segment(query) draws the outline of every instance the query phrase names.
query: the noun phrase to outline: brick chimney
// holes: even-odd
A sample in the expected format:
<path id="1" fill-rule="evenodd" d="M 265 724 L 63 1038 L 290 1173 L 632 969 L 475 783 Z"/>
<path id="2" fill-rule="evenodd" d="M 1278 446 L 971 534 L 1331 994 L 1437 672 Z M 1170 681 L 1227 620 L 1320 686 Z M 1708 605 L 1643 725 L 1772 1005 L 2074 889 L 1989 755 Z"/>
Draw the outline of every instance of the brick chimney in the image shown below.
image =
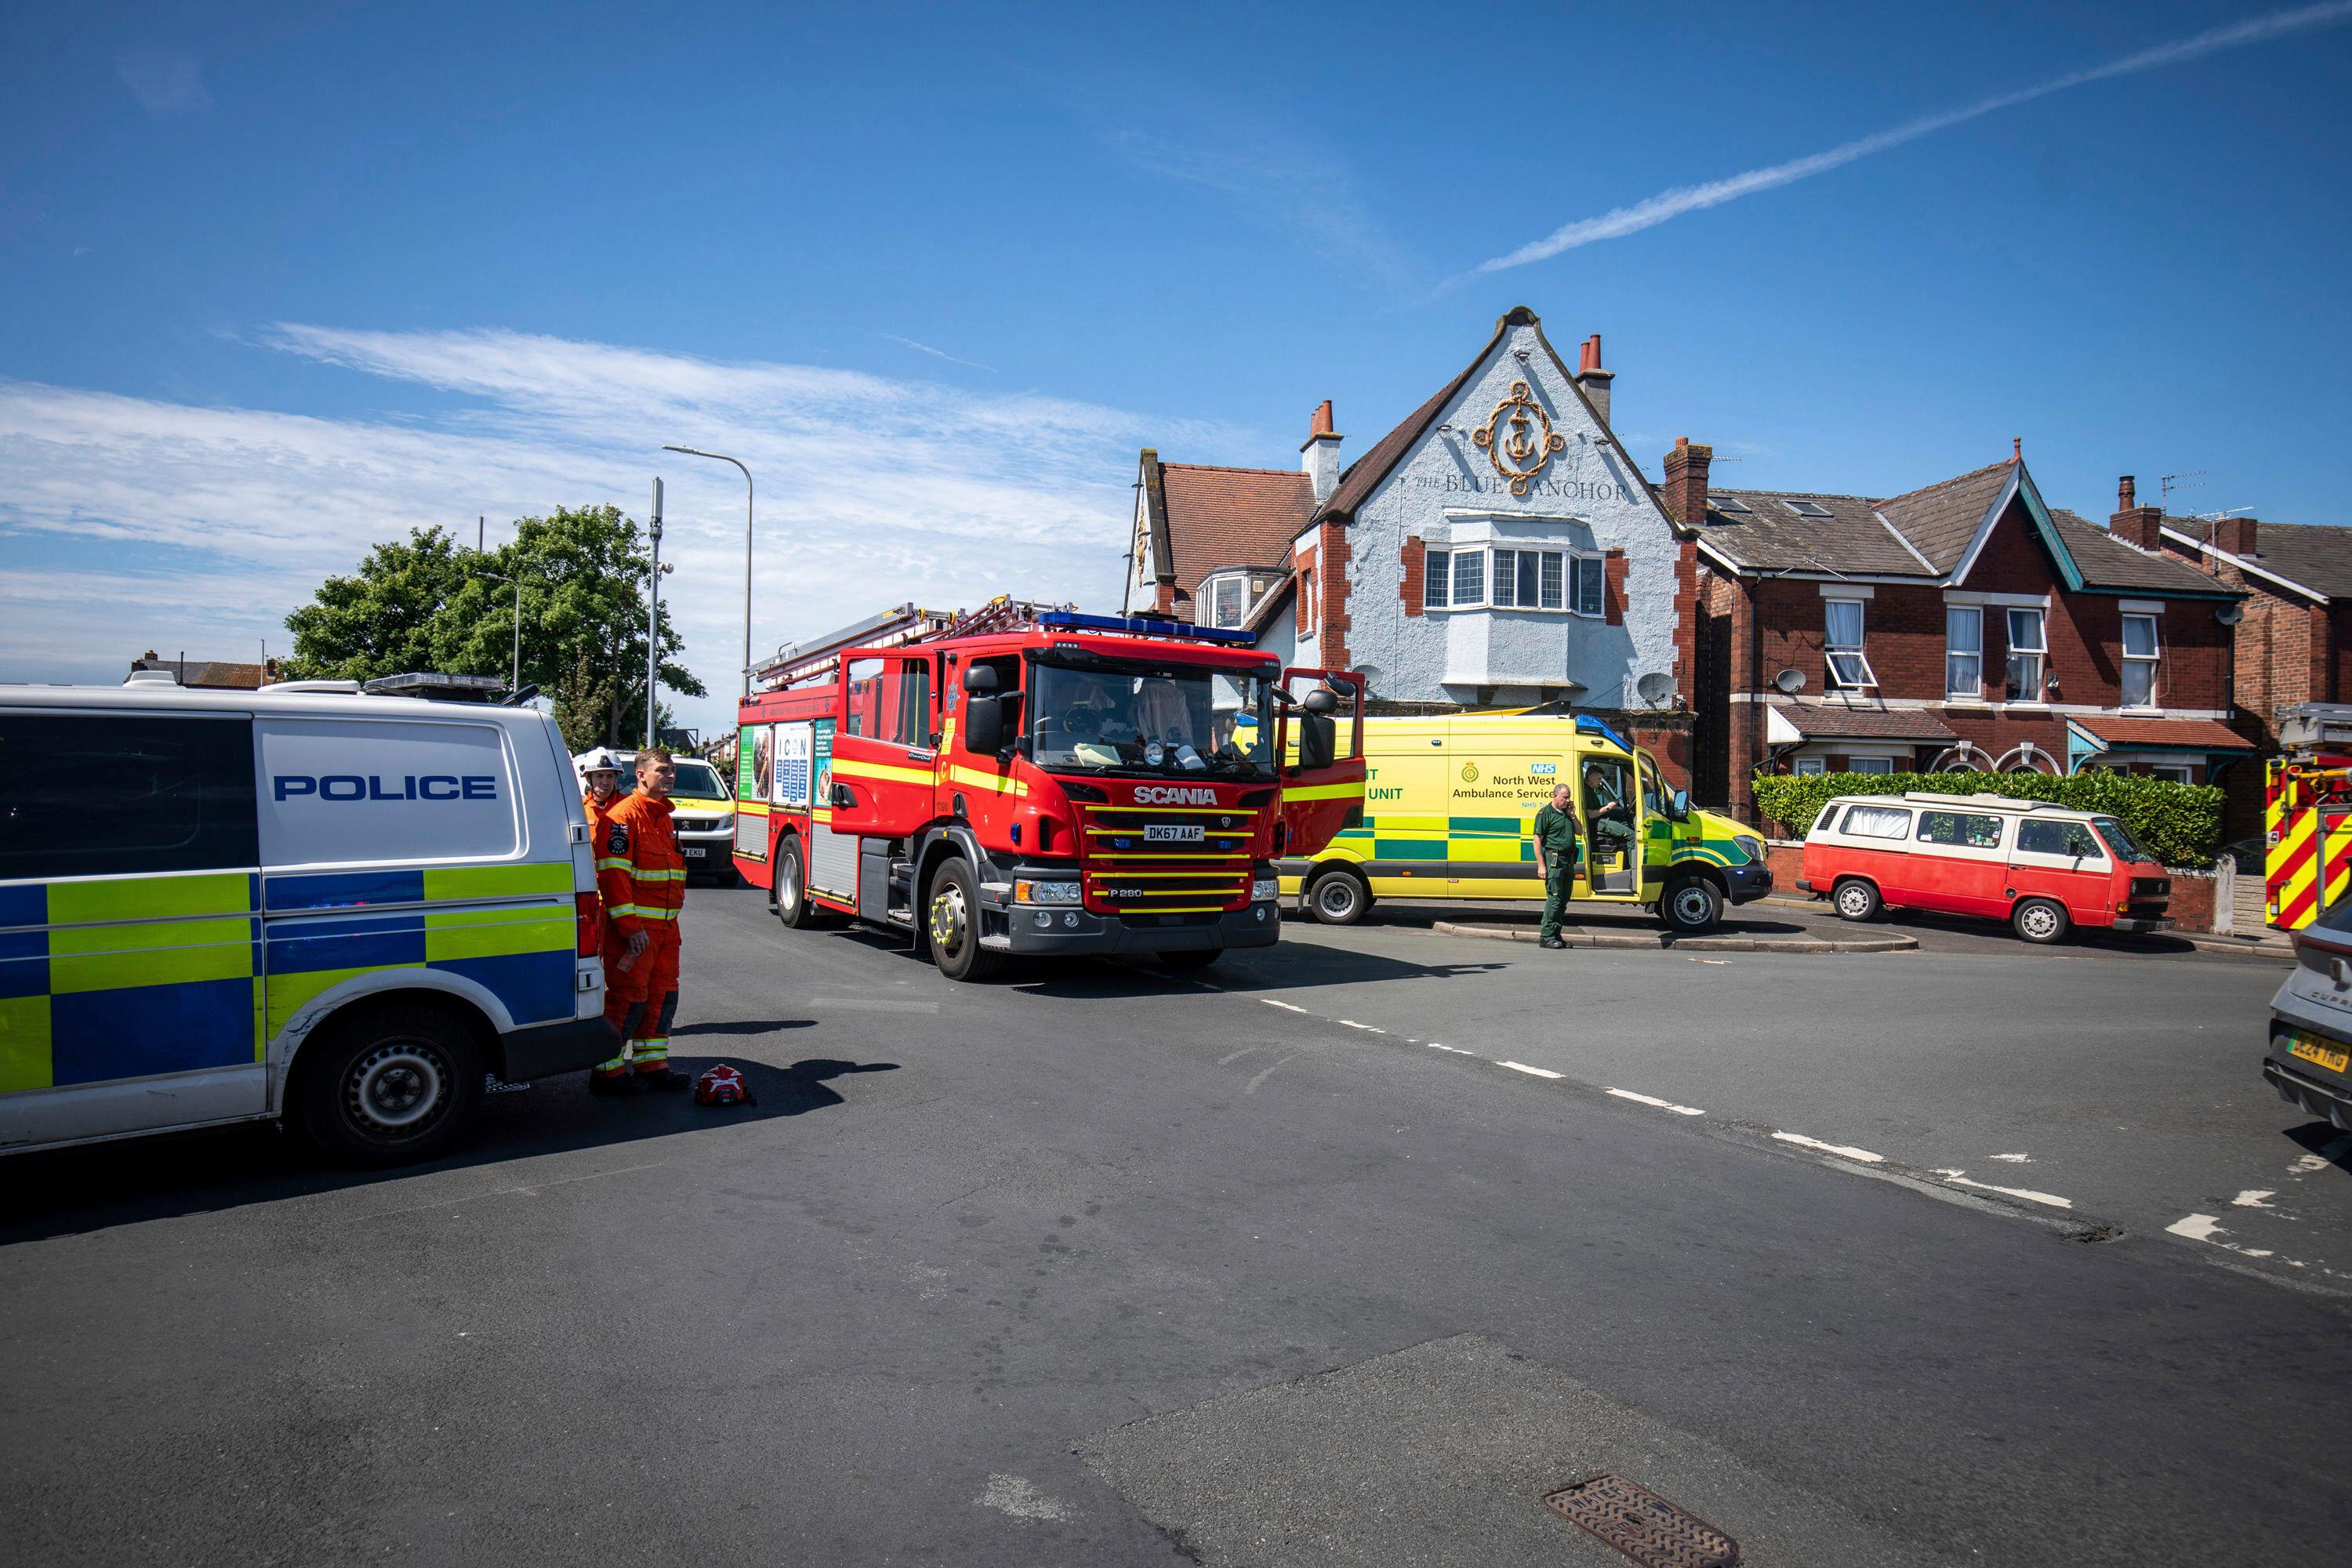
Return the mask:
<path id="1" fill-rule="evenodd" d="M 1308 439 L 1302 445 L 1302 469 L 1309 478 L 1314 499 L 1318 506 L 1328 500 L 1337 486 L 1340 468 L 1339 451 L 1343 437 L 1334 431 L 1333 402 L 1327 398 L 1314 410 Z"/>
<path id="2" fill-rule="evenodd" d="M 1664 502 L 1668 514 L 1676 521 L 1693 527 L 1704 525 L 1707 509 L 1712 446 L 1692 443 L 1687 437 L 1681 437 L 1664 460 Z"/>
<path id="3" fill-rule="evenodd" d="M 1611 386 L 1614 374 L 1601 367 L 1601 341 L 1599 333 L 1594 333 L 1583 342 L 1580 368 L 1575 380 L 1595 409 L 1604 427 L 1611 425 Z"/>
<path id="4" fill-rule="evenodd" d="M 2160 534 L 2161 510 L 2158 507 L 2141 507 L 2137 504 L 2135 478 L 2126 474 L 2118 479 L 2117 509 L 2109 519 L 2110 534 L 2151 552 L 2160 552 L 2162 548 Z"/>
<path id="5" fill-rule="evenodd" d="M 2258 535 L 2257 520 L 2252 516 L 2234 516 L 2221 519 L 2215 524 L 2213 541 L 2215 547 L 2227 553 L 2242 557 L 2258 555 Z"/>

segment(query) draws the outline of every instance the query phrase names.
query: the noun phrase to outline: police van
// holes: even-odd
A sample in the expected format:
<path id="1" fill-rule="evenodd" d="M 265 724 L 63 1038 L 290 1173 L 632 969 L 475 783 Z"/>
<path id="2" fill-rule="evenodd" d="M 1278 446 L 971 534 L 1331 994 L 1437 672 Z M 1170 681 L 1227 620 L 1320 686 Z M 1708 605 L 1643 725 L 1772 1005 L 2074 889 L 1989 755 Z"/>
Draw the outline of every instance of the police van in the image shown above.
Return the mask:
<path id="1" fill-rule="evenodd" d="M 592 847 L 565 749 L 551 717 L 525 708 L 361 693 L 354 682 L 291 682 L 248 692 L 184 689 L 157 670 L 119 688 L 0 688 L 0 1153 L 247 1121 L 279 1119 L 339 1160 L 385 1164 L 431 1156 L 453 1138 L 484 1093 L 486 1074 L 514 1082 L 590 1066 L 608 1057 Z"/>

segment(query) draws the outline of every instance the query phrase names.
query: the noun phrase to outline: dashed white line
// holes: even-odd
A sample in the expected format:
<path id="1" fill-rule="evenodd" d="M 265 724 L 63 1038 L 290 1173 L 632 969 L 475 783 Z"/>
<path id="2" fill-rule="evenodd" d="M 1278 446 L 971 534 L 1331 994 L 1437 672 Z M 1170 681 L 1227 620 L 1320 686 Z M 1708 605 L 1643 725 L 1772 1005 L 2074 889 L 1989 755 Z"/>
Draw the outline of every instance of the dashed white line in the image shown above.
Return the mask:
<path id="1" fill-rule="evenodd" d="M 1549 1079 L 1560 1079 L 1566 1076 L 1561 1073 L 1509 1060 L 1498 1060 L 1494 1064 L 1528 1075 Z"/>
<path id="2" fill-rule="evenodd" d="M 1851 1146 L 1837 1145 L 1800 1134 L 1776 1131 L 1771 1134 L 1775 1140 L 1802 1146 L 1846 1159 L 1867 1163 L 1884 1163 L 1884 1156 L 1869 1151 Z"/>
<path id="3" fill-rule="evenodd" d="M 2018 1163 L 2031 1163 L 2030 1155 L 2021 1152 L 2017 1153 L 1997 1153 L 1988 1157 L 1997 1161 Z"/>
<path id="4" fill-rule="evenodd" d="M 1686 1116 L 1698 1116 L 1706 1114 L 1702 1109 L 1681 1105 L 1667 1100 L 1615 1088 L 1607 1088 L 1604 1092 L 1609 1095 Z"/>
<path id="5" fill-rule="evenodd" d="M 1332 1020 L 1342 1026 L 1377 1034 L 1384 1034 L 1388 1032 L 1375 1026 L 1346 1019 Z"/>
<path id="6" fill-rule="evenodd" d="M 2072 1201 L 2064 1197 L 2032 1190 L 1980 1183 L 1969 1178 L 1960 1169 L 1937 1170 L 1937 1173 L 1951 1184 L 1996 1193 L 2052 1206 L 2069 1209 L 2073 1207 Z"/>
<path id="7" fill-rule="evenodd" d="M 1454 1054 L 1475 1055 L 1475 1052 L 1463 1048 L 1447 1046 L 1434 1042 L 1429 1042 L 1429 1047 Z"/>
<path id="8" fill-rule="evenodd" d="M 1301 1015 L 1307 1014 L 1307 1009 L 1271 998 L 1259 998 L 1265 1005 Z"/>

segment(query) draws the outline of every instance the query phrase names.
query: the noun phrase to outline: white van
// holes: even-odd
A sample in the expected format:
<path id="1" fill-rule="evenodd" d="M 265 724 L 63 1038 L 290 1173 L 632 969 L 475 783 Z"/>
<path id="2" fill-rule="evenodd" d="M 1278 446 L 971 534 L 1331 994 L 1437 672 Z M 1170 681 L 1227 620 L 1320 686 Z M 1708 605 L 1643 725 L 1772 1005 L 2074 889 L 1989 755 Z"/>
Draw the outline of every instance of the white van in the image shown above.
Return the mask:
<path id="1" fill-rule="evenodd" d="M 527 709 L 360 694 L 351 682 L 294 682 L 251 692 L 184 690 L 164 672 L 143 672 L 121 689 L 0 686 L 0 1153 L 253 1120 L 283 1118 L 339 1159 L 379 1164 L 427 1157 L 446 1146 L 480 1099 L 487 1073 L 515 1081 L 591 1066 L 613 1054 L 605 1023 L 593 852 L 565 749 L 551 718 Z"/>

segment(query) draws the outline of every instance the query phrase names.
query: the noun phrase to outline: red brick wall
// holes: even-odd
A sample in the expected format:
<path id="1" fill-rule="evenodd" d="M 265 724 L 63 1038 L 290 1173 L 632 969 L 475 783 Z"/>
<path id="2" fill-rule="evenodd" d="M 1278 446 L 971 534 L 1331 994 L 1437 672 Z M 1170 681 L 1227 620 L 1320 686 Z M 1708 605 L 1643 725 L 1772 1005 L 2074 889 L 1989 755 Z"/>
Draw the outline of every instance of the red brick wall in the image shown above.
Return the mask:
<path id="1" fill-rule="evenodd" d="M 2203 932 L 2213 931 L 2217 881 L 2211 874 L 2176 871 L 2170 872 L 2170 894 L 2167 913 L 2181 930 Z"/>
<path id="2" fill-rule="evenodd" d="M 1604 624 L 1620 626 L 1623 623 L 1626 602 L 1625 582 L 1628 563 L 1622 549 L 1609 549 L 1604 553 Z"/>
<path id="3" fill-rule="evenodd" d="M 1328 520 L 1320 525 L 1318 583 L 1321 602 L 1317 637 L 1321 663 L 1326 668 L 1347 668 L 1351 663 L 1346 638 L 1351 624 L 1349 613 L 1350 544 L 1344 523 Z"/>
<path id="4" fill-rule="evenodd" d="M 1685 537 L 1678 542 L 1674 607 L 1675 661 L 1674 670 L 1683 706 L 1689 707 L 1696 700 L 1698 623 L 1700 615 L 1700 570 L 1696 541 Z"/>
<path id="5" fill-rule="evenodd" d="M 1425 543 L 1420 537 L 1411 537 L 1404 542 L 1401 552 L 1402 573 L 1401 589 L 1404 616 L 1411 617 L 1423 616 L 1425 596 L 1424 566 Z"/>

